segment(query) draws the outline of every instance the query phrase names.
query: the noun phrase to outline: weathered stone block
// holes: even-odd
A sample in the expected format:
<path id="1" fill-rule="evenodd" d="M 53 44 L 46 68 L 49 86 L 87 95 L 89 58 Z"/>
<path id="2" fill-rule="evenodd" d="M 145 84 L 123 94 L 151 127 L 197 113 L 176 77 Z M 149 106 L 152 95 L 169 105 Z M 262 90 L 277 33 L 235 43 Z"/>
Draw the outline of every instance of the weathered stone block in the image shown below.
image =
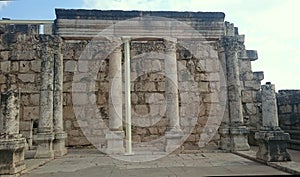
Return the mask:
<path id="1" fill-rule="evenodd" d="M 40 94 L 30 94 L 30 104 L 33 106 L 38 106 L 39 104 L 39 100 Z"/>
<path id="2" fill-rule="evenodd" d="M 253 96 L 254 97 L 253 91 L 249 90 L 242 90 L 242 102 L 245 103 L 252 103 L 254 100 Z"/>
<path id="3" fill-rule="evenodd" d="M 41 70 L 41 61 L 39 60 L 34 60 L 30 62 L 31 64 L 31 70 L 35 72 L 40 72 Z"/>
<path id="4" fill-rule="evenodd" d="M 2 73 L 6 73 L 10 72 L 10 63 L 12 62 L 8 61 L 1 61 L 0 64 L 0 68 Z"/>
<path id="5" fill-rule="evenodd" d="M 4 60 L 8 60 L 10 56 L 11 52 L 9 51 L 1 51 L 0 54 L 1 59 Z"/>
<path id="6" fill-rule="evenodd" d="M 20 49 L 18 50 L 19 49 L 15 50 L 12 53 L 12 58 L 18 60 L 31 60 L 36 58 L 36 50 L 28 50 Z"/>
<path id="7" fill-rule="evenodd" d="M 264 161 L 271 162 L 291 161 L 291 158 L 288 152 L 286 151 L 287 147 L 287 141 L 289 141 L 290 137 L 288 133 L 284 133 L 283 131 L 266 131 L 262 130 L 262 131 L 256 133 L 255 135 L 255 139 L 258 140 L 259 149 L 256 155 L 257 158 Z"/>
<path id="8" fill-rule="evenodd" d="M 25 106 L 29 106 L 30 105 L 29 96 L 28 94 L 22 94 L 21 97 L 21 104 Z"/>
<path id="9" fill-rule="evenodd" d="M 28 83 L 28 82 L 33 83 L 35 82 L 35 74 L 18 74 L 18 79 L 22 80 L 21 81 L 21 82 Z"/>
<path id="10" fill-rule="evenodd" d="M 37 106 L 26 106 L 28 107 L 24 107 L 23 110 L 23 118 L 24 120 L 28 120 L 35 119 L 33 120 L 39 119 L 39 107 Z"/>
<path id="11" fill-rule="evenodd" d="M 74 111 L 72 106 L 71 105 L 69 106 L 64 106 L 63 109 L 63 115 L 64 119 L 75 119 L 75 116 Z"/>
<path id="12" fill-rule="evenodd" d="M 264 78 L 264 72 L 260 71 L 261 72 L 253 72 L 253 79 L 258 81 L 262 81 Z"/>
<path id="13" fill-rule="evenodd" d="M 251 61 L 249 60 L 238 60 L 239 66 L 239 70 L 241 74 L 245 73 L 246 72 L 251 72 L 252 71 L 251 66 Z"/>
<path id="14" fill-rule="evenodd" d="M 6 83 L 6 76 L 2 74 L 0 76 L 0 84 Z"/>
<path id="15" fill-rule="evenodd" d="M 30 61 L 20 61 L 19 65 L 20 63 L 19 68 L 20 66 L 19 71 L 22 73 L 27 73 L 30 69 Z"/>
<path id="16" fill-rule="evenodd" d="M 260 81 L 244 81 L 244 87 L 250 89 L 256 90 L 260 90 L 261 86 L 261 85 Z"/>
<path id="17" fill-rule="evenodd" d="M 64 71 L 69 72 L 73 72 L 77 71 L 77 62 L 73 60 L 69 60 L 65 62 Z"/>
<path id="18" fill-rule="evenodd" d="M 16 72 L 19 71 L 19 62 L 17 61 L 12 61 L 11 64 L 11 70 L 12 72 Z"/>
<path id="19" fill-rule="evenodd" d="M 15 175 L 20 172 L 24 170 L 26 167 L 24 161 L 25 138 L 20 138 L 18 139 L 5 139 L 7 140 L 0 139 L 0 175 Z"/>

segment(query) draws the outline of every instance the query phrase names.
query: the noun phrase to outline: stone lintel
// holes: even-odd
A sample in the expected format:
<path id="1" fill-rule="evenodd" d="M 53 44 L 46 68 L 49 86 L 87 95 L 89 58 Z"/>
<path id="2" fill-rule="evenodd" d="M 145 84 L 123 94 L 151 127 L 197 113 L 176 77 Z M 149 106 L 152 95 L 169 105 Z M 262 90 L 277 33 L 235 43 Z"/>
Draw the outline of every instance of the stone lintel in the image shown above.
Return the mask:
<path id="1" fill-rule="evenodd" d="M 287 143 L 290 139 L 290 137 L 288 133 L 284 133 L 283 131 L 267 131 L 263 130 L 255 133 L 255 138 L 258 142 L 259 148 L 258 152 L 256 153 L 256 157 L 261 160 L 269 162 L 291 161 L 291 158 L 288 152 L 286 151 L 287 147 Z"/>
<path id="2" fill-rule="evenodd" d="M 55 9 L 55 11 L 57 19 L 84 19 L 95 20 L 99 19 L 108 20 L 124 20 L 132 18 L 141 17 L 146 17 L 151 16 L 169 18 L 182 19 L 186 19 L 196 21 L 210 21 L 223 22 L 226 15 L 222 12 L 189 12 L 167 11 L 134 11 L 112 10 L 96 10 L 74 9 Z"/>

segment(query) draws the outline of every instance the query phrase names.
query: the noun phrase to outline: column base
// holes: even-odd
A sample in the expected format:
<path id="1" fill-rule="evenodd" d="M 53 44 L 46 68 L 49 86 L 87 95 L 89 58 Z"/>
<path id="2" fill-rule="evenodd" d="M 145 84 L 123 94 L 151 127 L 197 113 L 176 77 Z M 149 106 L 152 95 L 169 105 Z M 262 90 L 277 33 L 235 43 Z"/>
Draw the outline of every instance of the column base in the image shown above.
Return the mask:
<path id="1" fill-rule="evenodd" d="M 230 132 L 230 128 L 226 126 L 226 127 L 221 126 L 219 129 L 220 136 L 220 140 L 219 147 L 220 149 L 230 151 L 231 149 L 231 143 Z"/>
<path id="2" fill-rule="evenodd" d="M 257 132 L 255 135 L 255 139 L 258 140 L 259 149 L 257 153 L 256 154 L 256 158 L 265 161 L 270 162 L 274 162 L 291 161 L 291 159 L 290 154 L 286 151 L 287 147 L 287 141 L 289 141 L 290 137 L 288 133 L 284 133 L 283 131 L 273 131 L 264 130 Z"/>
<path id="3" fill-rule="evenodd" d="M 52 133 L 38 133 L 36 138 L 37 148 L 36 153 L 34 157 L 38 159 L 39 158 L 54 158 L 53 144 L 54 136 Z"/>
<path id="4" fill-rule="evenodd" d="M 224 150 L 233 151 L 245 151 L 250 150 L 250 147 L 248 143 L 248 129 L 244 126 L 239 126 L 237 127 L 230 127 L 220 128 L 219 133 L 220 131 L 221 137 L 220 148 Z"/>
<path id="5" fill-rule="evenodd" d="M 26 168 L 24 161 L 24 157 L 25 143 L 26 142 L 25 138 L 19 138 L 17 139 L 10 139 L 0 140 L 0 176 L 3 175 L 14 175 L 22 171 Z"/>
<path id="6" fill-rule="evenodd" d="M 53 142 L 53 146 L 54 154 L 55 157 L 60 157 L 66 154 L 67 154 L 67 148 L 65 146 L 65 141 L 67 137 L 67 133 L 63 132 L 60 132 L 55 134 L 55 138 Z"/>
<path id="7" fill-rule="evenodd" d="M 106 133 L 107 146 L 106 153 L 109 154 L 123 154 L 125 153 L 124 144 L 124 139 L 125 135 L 124 131 L 110 131 Z"/>
<path id="8" fill-rule="evenodd" d="M 181 129 L 172 129 L 170 130 L 165 133 L 166 143 L 165 152 L 171 152 L 175 150 L 181 146 L 183 142 L 182 140 L 181 140 L 184 134 L 183 133 Z"/>

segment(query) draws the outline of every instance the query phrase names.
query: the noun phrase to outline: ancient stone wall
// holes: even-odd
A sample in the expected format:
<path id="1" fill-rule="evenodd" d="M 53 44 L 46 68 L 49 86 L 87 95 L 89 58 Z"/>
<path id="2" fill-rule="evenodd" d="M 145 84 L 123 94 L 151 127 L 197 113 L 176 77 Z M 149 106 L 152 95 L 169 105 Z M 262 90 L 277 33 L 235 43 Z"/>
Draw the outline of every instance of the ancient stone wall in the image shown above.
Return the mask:
<path id="1" fill-rule="evenodd" d="M 200 141 L 206 145 L 217 148 L 221 136 L 216 132 L 223 118 L 224 111 L 220 108 L 226 101 L 222 96 L 225 86 L 221 84 L 225 79 L 226 72 L 222 70 L 221 61 L 218 40 L 224 31 L 223 13 L 213 13 L 212 18 L 208 18 L 209 14 L 204 14 L 204 21 L 198 21 L 194 19 L 188 22 L 204 33 L 207 38 L 205 42 L 189 41 L 189 45 L 183 46 L 178 43 L 176 47 L 176 51 L 178 78 L 179 108 L 180 124 L 183 131 L 188 135 L 184 144 L 185 149 L 191 149 L 198 148 Z M 91 41 L 87 36 L 93 36 L 96 31 L 90 30 L 91 34 L 86 36 L 77 29 L 77 22 L 72 19 L 58 19 L 56 32 L 58 36 L 62 37 L 61 52 L 63 56 L 63 109 L 64 129 L 68 135 L 67 146 L 90 145 L 92 139 L 104 147 L 106 141 L 105 135 L 108 130 L 109 118 L 109 89 L 115 89 L 109 87 L 109 55 L 96 63 L 97 54 L 88 61 L 86 48 Z M 134 143 L 150 142 L 161 138 L 166 131 L 168 123 L 166 116 L 165 77 L 165 65 L 163 56 L 165 48 L 164 42 L 160 40 L 131 41 L 131 91 L 133 128 L 132 133 Z M 39 28 L 35 26 L 31 27 L 27 25 L 27 30 L 14 30 L 18 27 L 11 28 L 3 27 L 0 44 L 0 87 L 2 92 L 9 85 L 20 88 L 21 93 L 20 108 L 20 131 L 28 139 L 32 138 L 30 134 L 32 127 L 36 128 L 39 117 L 39 96 L 41 80 L 40 76 L 41 64 L 40 47 L 42 35 L 38 35 L 38 30 L 28 30 Z M 252 72 L 251 62 L 257 59 L 257 51 L 245 50 L 244 45 L 238 54 L 244 122 L 251 129 L 250 134 L 256 132 L 261 124 L 261 115 L 260 82 L 263 78 L 263 72 Z M 93 77 L 93 85 L 77 80 L 73 75 L 86 75 L 95 65 L 99 68 Z M 87 24 L 91 23 L 93 28 L 97 27 L 95 20 L 82 18 L 81 21 Z M 96 107 L 82 107 L 92 102 L 96 103 Z M 182 18 L 177 18 L 183 21 L 189 20 L 189 16 L 185 14 Z M 89 31 L 85 24 L 79 26 L 85 30 Z M 99 20 L 100 22 L 116 22 L 107 20 Z M 250 143 L 254 143 L 253 136 L 250 137 Z M 76 32 L 75 39 L 72 33 L 70 29 Z M 83 117 L 92 117 L 88 121 Z M 200 19 L 203 14 L 198 14 Z M 122 67 L 124 62 L 122 58 Z"/>
<path id="2" fill-rule="evenodd" d="M 277 97 L 278 112 L 279 122 L 280 127 L 286 132 L 290 134 L 291 140 L 288 144 L 290 148 L 299 149 L 300 149 L 300 90 L 279 90 Z"/>
<path id="3" fill-rule="evenodd" d="M 1 68 L 0 71 L 0 87 L 2 92 L 8 88 L 19 88 L 20 92 L 20 131 L 27 140 L 30 145 L 32 144 L 33 134 L 36 130 L 38 124 L 39 114 L 39 103 L 41 80 L 40 71 L 41 73 L 41 45 L 46 44 L 50 46 L 46 50 L 57 50 L 54 46 L 58 44 L 55 40 L 56 37 L 52 35 L 38 35 L 38 25 L 5 25 L 1 26 L 3 30 L 0 39 L 0 49 L 1 47 L 0 56 L 1 56 L 0 63 Z"/>
<path id="4" fill-rule="evenodd" d="M 152 141 L 164 136 L 168 123 L 166 116 L 165 79 L 164 68 L 164 58 L 160 58 L 156 53 L 162 54 L 165 47 L 162 41 L 144 41 L 140 42 L 131 42 L 131 80 L 132 104 L 133 140 L 135 143 Z M 218 62 L 218 51 L 213 47 L 217 44 L 212 43 L 206 46 L 202 46 L 198 59 L 182 46 L 177 45 L 177 52 L 179 89 L 181 126 L 187 132 L 192 132 L 186 141 L 186 146 L 196 146 L 200 139 L 200 135 L 203 131 L 209 117 L 213 118 L 218 114 L 218 110 L 214 110 L 211 107 L 217 108 L 219 103 L 220 81 L 218 74 L 220 70 L 220 66 Z M 64 67 L 64 114 L 65 128 L 68 134 L 68 145 L 84 145 L 90 143 L 83 137 L 85 136 L 80 129 L 83 124 L 80 119 L 76 119 L 73 106 L 81 106 L 75 105 L 72 101 L 72 85 L 74 72 L 84 73 L 87 71 L 82 64 L 82 60 L 78 61 L 80 54 L 84 49 L 87 42 L 79 41 L 76 43 L 66 43 L 63 45 Z M 95 94 L 97 98 L 97 106 L 102 119 L 108 124 L 108 105 L 109 89 L 114 89 L 108 87 L 109 83 L 108 72 L 109 58 L 100 62 L 101 65 L 95 83 Z M 98 131 L 93 136 L 93 132 L 87 136 L 91 137 L 98 135 L 97 139 L 102 139 L 101 143 L 105 143 L 104 135 L 107 129 L 98 127 Z M 211 141 L 216 147 L 220 136 L 216 135 Z M 96 119 L 91 125 L 91 129 L 96 129 L 97 125 L 100 126 Z M 206 62 L 210 64 L 205 64 L 205 70 L 199 66 Z M 203 134 L 210 133 L 207 129 Z M 86 101 L 82 99 L 82 104 Z M 146 53 L 150 55 L 143 55 Z M 87 109 L 85 113 L 88 114 Z"/>
<path id="5" fill-rule="evenodd" d="M 262 72 L 253 72 L 251 66 L 251 62 L 256 60 L 257 58 L 257 53 L 254 51 L 248 50 L 246 54 L 246 56 L 242 54 L 240 54 L 239 61 L 240 79 L 241 83 L 243 112 L 244 119 L 244 123 L 248 126 L 249 132 L 249 143 L 252 144 L 256 144 L 255 141 L 254 136 L 255 132 L 259 129 L 262 124 L 261 98 L 261 91 L 260 93 L 261 86 L 261 82 L 264 78 L 264 73 Z"/>

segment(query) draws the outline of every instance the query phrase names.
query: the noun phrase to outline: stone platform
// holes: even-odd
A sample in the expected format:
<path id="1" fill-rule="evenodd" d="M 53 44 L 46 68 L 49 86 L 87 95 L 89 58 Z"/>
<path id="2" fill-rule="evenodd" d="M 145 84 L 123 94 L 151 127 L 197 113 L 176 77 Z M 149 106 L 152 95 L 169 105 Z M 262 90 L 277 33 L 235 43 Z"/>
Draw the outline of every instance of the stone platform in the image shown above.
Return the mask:
<path id="1" fill-rule="evenodd" d="M 113 177 L 134 176 L 200 176 L 223 175 L 288 175 L 289 173 L 284 172 L 257 162 L 253 161 L 231 153 L 213 152 L 214 153 L 202 152 L 198 152 L 183 154 L 170 154 L 159 159 L 146 162 L 131 162 L 121 161 L 110 157 L 94 149 L 70 149 L 68 154 L 66 156 L 55 159 L 33 170 L 27 172 L 23 177 L 39 177 L 62 176 L 70 176 L 74 177 L 85 176 L 109 176 Z M 149 154 L 145 155 L 141 154 L 137 154 L 136 156 L 152 157 L 161 154 Z M 31 164 L 36 164 L 31 161 Z"/>

